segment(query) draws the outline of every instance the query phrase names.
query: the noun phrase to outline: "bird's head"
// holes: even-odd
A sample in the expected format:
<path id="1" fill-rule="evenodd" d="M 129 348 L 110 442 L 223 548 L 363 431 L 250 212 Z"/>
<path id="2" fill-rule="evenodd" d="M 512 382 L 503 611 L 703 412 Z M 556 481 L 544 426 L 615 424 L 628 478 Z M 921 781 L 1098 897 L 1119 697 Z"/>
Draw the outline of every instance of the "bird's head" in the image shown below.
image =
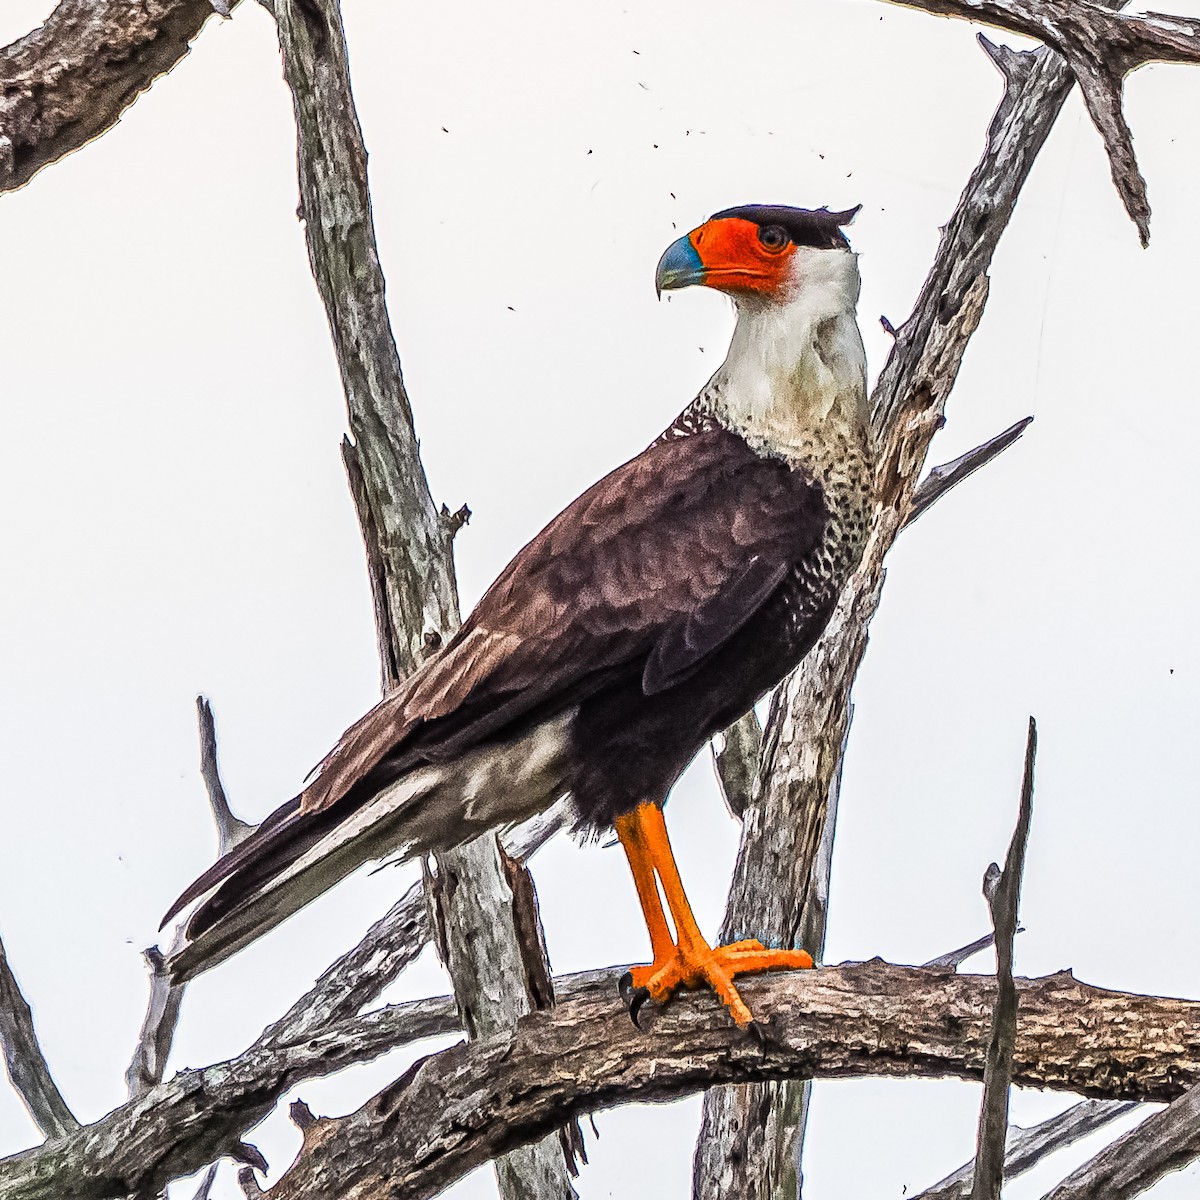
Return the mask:
<path id="1" fill-rule="evenodd" d="M 802 286 L 815 251 L 849 251 L 849 243 L 841 228 L 851 221 L 860 208 L 834 213 L 825 208 L 813 210 L 779 206 L 749 205 L 724 210 L 669 246 L 659 261 L 656 278 L 657 293 L 699 284 L 721 290 L 737 300 L 786 301 Z"/>

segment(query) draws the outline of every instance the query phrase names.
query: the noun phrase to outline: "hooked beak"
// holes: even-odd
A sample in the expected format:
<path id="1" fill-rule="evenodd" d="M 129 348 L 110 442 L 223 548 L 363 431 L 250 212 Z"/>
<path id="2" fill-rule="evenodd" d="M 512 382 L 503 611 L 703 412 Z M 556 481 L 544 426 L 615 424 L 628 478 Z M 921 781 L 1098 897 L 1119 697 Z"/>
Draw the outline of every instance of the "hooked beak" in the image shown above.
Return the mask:
<path id="1" fill-rule="evenodd" d="M 698 252 L 690 239 L 690 235 L 685 235 L 670 245 L 659 260 L 656 275 L 656 291 L 659 297 L 664 290 L 677 289 L 705 282 L 706 270 Z"/>

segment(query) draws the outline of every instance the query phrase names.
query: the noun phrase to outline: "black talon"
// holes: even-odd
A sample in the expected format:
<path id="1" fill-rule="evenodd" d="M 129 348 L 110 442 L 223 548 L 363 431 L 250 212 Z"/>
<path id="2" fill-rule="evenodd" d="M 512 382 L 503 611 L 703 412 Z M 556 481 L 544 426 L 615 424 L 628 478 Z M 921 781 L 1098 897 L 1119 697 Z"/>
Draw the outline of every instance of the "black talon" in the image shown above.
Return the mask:
<path id="1" fill-rule="evenodd" d="M 775 1043 L 768 1028 L 756 1020 L 752 1020 L 746 1027 L 747 1031 L 758 1043 L 761 1049 L 764 1061 L 767 1057 L 769 1048 Z"/>
<path id="2" fill-rule="evenodd" d="M 648 989 L 644 987 L 634 987 L 631 972 L 626 972 L 618 981 L 618 991 L 627 1007 L 631 1018 L 636 1027 L 640 1028 L 638 1014 L 640 1010 L 650 997 Z"/>
<path id="3" fill-rule="evenodd" d="M 627 970 L 619 979 L 617 983 L 618 991 L 624 1003 L 628 1006 L 630 1002 L 633 989 L 633 984 L 632 973 Z"/>
<path id="4" fill-rule="evenodd" d="M 632 1020 L 636 1027 L 641 1028 L 638 1016 L 640 1010 L 643 1006 L 650 998 L 649 990 L 645 987 L 633 988 L 631 999 L 629 1002 L 629 1013 Z"/>

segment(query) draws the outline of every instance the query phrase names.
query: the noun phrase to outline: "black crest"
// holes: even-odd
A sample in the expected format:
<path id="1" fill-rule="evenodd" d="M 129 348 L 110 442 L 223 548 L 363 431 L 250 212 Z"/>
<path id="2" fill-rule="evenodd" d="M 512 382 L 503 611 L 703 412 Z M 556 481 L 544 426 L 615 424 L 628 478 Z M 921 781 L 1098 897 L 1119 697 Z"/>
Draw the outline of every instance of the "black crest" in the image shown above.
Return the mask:
<path id="1" fill-rule="evenodd" d="M 713 215 L 712 219 L 739 218 L 755 222 L 759 227 L 778 226 L 783 228 L 795 244 L 824 249 L 849 249 L 849 243 L 841 227 L 849 224 L 860 210 L 862 205 L 844 211 L 832 212 L 827 208 L 812 210 L 784 206 L 746 205 L 721 211 Z"/>

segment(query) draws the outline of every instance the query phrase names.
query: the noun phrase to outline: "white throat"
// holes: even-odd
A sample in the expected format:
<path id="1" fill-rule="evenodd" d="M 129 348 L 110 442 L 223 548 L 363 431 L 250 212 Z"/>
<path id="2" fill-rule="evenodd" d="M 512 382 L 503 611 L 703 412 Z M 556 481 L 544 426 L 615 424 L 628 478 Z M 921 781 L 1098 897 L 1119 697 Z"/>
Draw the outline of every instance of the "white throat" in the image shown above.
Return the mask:
<path id="1" fill-rule="evenodd" d="M 738 320 L 726 359 L 704 391 L 721 422 L 758 449 L 792 459 L 803 458 L 832 445 L 866 445 L 869 434 L 865 352 L 854 312 L 861 284 L 855 255 L 851 251 L 796 247 L 790 293 L 783 301 L 777 296 L 768 301 L 754 297 L 737 299 Z"/>

